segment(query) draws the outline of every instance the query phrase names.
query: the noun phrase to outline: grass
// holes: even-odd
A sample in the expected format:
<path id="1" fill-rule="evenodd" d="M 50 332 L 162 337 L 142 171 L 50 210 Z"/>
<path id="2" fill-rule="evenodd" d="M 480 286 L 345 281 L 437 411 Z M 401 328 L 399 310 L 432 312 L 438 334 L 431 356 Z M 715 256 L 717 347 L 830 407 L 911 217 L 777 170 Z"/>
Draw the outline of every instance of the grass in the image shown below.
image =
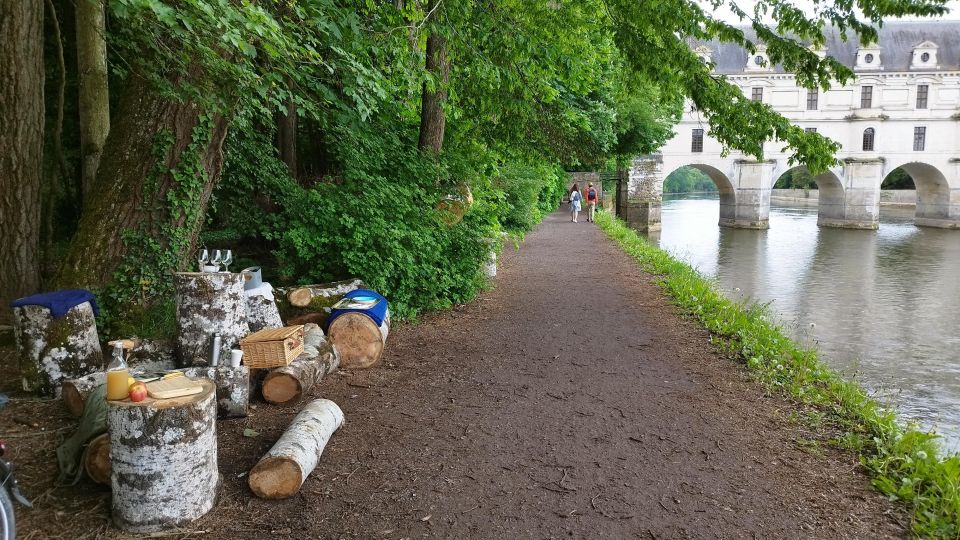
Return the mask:
<path id="1" fill-rule="evenodd" d="M 770 389 L 782 393 L 807 409 L 813 409 L 818 419 L 816 429 L 833 440 L 836 445 L 856 452 L 871 475 L 873 486 L 893 500 L 902 501 L 912 511 L 911 528 L 917 537 L 960 540 L 960 454 L 941 455 L 937 434 L 899 423 L 894 412 L 883 407 L 858 385 L 845 380 L 822 363 L 815 350 L 803 348 L 788 337 L 781 327 L 770 321 L 765 305 L 737 303 L 725 297 L 714 282 L 639 236 L 621 221 L 604 212 L 598 212 L 596 221 L 602 230 L 654 277 L 658 283 L 686 315 L 695 318 L 714 335 L 713 341 L 743 361 L 756 378 Z"/>

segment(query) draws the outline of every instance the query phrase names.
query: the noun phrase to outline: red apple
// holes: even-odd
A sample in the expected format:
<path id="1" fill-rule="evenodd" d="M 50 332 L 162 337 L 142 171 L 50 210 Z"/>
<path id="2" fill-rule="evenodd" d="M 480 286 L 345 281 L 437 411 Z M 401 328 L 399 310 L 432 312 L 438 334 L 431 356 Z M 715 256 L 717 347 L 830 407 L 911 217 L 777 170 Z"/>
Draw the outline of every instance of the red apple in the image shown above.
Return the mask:
<path id="1" fill-rule="evenodd" d="M 142 401 L 146 398 L 148 394 L 147 389 L 145 383 L 141 382 L 137 382 L 130 386 L 129 396 L 130 400 L 134 402 L 138 402 Z"/>

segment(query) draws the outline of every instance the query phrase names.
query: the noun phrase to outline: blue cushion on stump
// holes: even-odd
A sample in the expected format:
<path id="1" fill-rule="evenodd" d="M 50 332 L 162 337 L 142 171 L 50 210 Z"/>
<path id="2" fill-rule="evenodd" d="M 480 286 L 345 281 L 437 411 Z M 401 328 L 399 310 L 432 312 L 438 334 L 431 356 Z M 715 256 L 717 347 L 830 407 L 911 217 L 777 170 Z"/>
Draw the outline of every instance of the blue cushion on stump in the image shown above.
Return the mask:
<path id="1" fill-rule="evenodd" d="M 67 289 L 58 291 L 37 294 L 18 299 L 11 303 L 11 307 L 21 307 L 29 305 L 41 306 L 50 310 L 51 314 L 54 318 L 59 318 L 65 316 L 69 310 L 78 305 L 88 302 L 90 303 L 95 315 L 99 316 L 99 308 L 96 302 L 95 295 L 89 291 L 82 289 Z"/>

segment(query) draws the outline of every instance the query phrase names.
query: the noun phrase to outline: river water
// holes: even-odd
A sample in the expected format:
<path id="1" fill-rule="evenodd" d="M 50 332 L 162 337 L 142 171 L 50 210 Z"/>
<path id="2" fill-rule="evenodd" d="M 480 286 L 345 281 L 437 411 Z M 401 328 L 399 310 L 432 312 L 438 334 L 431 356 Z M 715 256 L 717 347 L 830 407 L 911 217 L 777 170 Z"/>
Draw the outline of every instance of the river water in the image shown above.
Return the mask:
<path id="1" fill-rule="evenodd" d="M 952 451 L 960 451 L 960 232 L 916 227 L 911 223 L 912 211 L 882 209 L 879 231 L 864 231 L 817 227 L 816 208 L 771 208 L 768 231 L 719 228 L 719 202 L 716 196 L 684 195 L 664 198 L 659 245 L 717 280 L 726 294 L 733 298 L 770 303 L 770 310 L 791 335 L 805 345 L 818 347 L 822 360 L 848 377 L 856 379 L 882 401 L 897 408 L 902 419 L 918 421 L 924 428 L 935 429 L 944 436 L 944 446 Z"/>

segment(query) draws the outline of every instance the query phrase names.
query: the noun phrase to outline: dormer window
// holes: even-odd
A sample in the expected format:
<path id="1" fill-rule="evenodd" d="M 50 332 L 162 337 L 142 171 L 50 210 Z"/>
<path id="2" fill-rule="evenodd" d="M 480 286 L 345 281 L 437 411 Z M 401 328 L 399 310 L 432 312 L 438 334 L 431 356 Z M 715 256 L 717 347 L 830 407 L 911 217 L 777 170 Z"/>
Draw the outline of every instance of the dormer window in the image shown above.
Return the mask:
<path id="1" fill-rule="evenodd" d="M 881 50 L 879 46 L 872 44 L 870 45 L 862 46 L 858 49 L 857 54 L 855 69 L 862 70 L 878 70 L 882 69 L 881 54 Z"/>
<path id="2" fill-rule="evenodd" d="M 703 63 L 707 65 L 712 65 L 712 50 L 708 47 L 704 45 L 699 45 L 701 46 L 696 47 L 694 51 L 698 56 Z"/>
<path id="3" fill-rule="evenodd" d="M 939 69 L 937 62 L 937 57 L 938 47 L 935 43 L 928 41 L 924 41 L 914 47 L 911 65 L 911 69 Z"/>
<path id="4" fill-rule="evenodd" d="M 759 67 L 763 67 L 765 64 L 764 56 L 758 55 L 754 57 L 754 64 Z"/>
<path id="5" fill-rule="evenodd" d="M 761 44 L 757 46 L 756 52 L 752 56 L 748 56 L 747 62 L 744 70 L 750 72 L 765 71 L 772 71 L 772 66 L 770 62 L 769 57 L 766 52 L 766 46 Z"/>

